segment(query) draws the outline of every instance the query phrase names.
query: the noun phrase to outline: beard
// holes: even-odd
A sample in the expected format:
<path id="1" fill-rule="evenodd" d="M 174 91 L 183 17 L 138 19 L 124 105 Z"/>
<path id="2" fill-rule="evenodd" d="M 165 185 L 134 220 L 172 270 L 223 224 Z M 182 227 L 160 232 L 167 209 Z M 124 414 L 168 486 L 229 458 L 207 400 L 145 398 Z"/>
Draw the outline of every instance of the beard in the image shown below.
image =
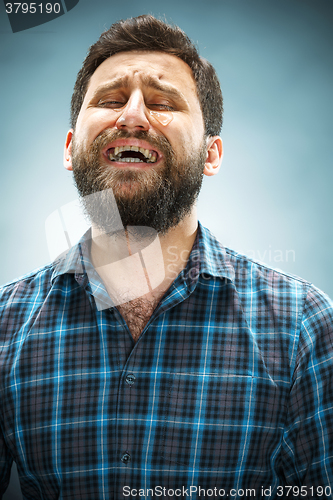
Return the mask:
<path id="1" fill-rule="evenodd" d="M 87 152 L 76 142 L 74 133 L 72 144 L 72 164 L 75 184 L 81 198 L 84 210 L 90 221 L 104 232 L 108 234 L 115 232 L 115 227 L 119 226 L 118 211 L 124 227 L 133 226 L 143 226 L 151 228 L 161 234 L 165 234 L 168 230 L 178 225 L 191 210 L 196 200 L 202 185 L 204 167 L 206 159 L 206 149 L 203 138 L 202 143 L 196 152 L 187 153 L 183 151 L 184 160 L 178 160 L 168 140 L 164 137 L 154 137 L 144 131 L 130 133 L 120 130 L 113 132 L 106 130 L 101 133 L 93 142 Z M 121 138 L 134 138 L 147 141 L 163 153 L 163 165 L 155 167 L 153 163 L 148 169 L 116 168 L 102 160 L 102 149 L 112 142 Z"/>

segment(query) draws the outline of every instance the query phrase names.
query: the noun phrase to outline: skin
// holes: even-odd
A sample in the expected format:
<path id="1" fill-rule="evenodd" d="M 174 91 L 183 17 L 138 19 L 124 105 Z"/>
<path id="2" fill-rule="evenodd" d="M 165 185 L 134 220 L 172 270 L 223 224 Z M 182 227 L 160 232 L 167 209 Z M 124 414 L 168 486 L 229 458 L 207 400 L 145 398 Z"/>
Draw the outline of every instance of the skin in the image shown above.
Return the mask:
<path id="1" fill-rule="evenodd" d="M 178 57 L 160 52 L 149 52 L 134 51 L 116 54 L 105 60 L 96 70 L 92 76 L 79 114 L 75 130 L 76 142 L 86 150 L 98 135 L 106 129 L 132 131 L 145 130 L 154 137 L 163 136 L 168 139 L 178 159 L 185 157 L 187 151 L 196 151 L 204 139 L 206 145 L 207 155 L 204 171 L 205 176 L 212 176 L 218 173 L 222 159 L 222 139 L 218 136 L 204 138 L 204 122 L 196 90 L 196 86 L 190 67 Z M 198 226 L 196 208 L 195 204 L 190 213 L 175 227 L 169 230 L 160 240 L 164 258 L 165 272 L 165 279 L 155 292 L 154 297 L 161 296 L 178 274 L 185 266 L 194 242 Z M 147 169 L 157 169 L 163 167 L 163 156 L 159 150 L 156 164 L 111 162 L 105 153 L 108 148 L 129 144 L 151 150 L 157 149 L 145 141 L 130 139 L 118 140 L 108 145 L 101 154 L 101 159 L 106 168 Z M 95 266 L 104 261 L 106 255 L 111 253 L 115 242 L 106 237 L 102 238 L 97 228 L 92 227 L 93 238 L 91 256 Z M 73 128 L 67 132 L 64 154 L 64 165 L 67 170 L 72 170 L 72 146 Z M 160 123 L 151 111 L 168 114 L 173 118 L 166 126 Z M 101 277 L 106 285 L 109 278 L 106 273 Z M 168 250 L 172 245 L 172 267 Z M 145 297 L 150 301 L 151 297 L 148 293 Z"/>

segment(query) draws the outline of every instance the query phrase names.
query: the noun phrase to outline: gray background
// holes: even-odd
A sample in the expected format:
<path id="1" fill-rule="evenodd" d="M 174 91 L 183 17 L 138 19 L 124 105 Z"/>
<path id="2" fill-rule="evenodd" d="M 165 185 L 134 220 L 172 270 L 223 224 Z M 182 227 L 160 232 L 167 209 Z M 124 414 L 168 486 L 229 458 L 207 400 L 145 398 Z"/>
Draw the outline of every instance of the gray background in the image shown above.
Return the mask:
<path id="1" fill-rule="evenodd" d="M 0 284 L 7 282 L 49 261 L 44 225 L 49 214 L 77 197 L 70 174 L 62 166 L 63 145 L 69 122 L 69 103 L 75 78 L 89 45 L 95 42 L 101 32 L 116 20 L 145 13 L 163 16 L 181 26 L 198 45 L 201 55 L 209 59 L 217 68 L 225 100 L 225 119 L 222 134 L 225 153 L 220 175 L 205 180 L 199 203 L 199 219 L 213 231 L 225 245 L 247 254 L 272 266 L 307 279 L 333 297 L 332 264 L 333 235 L 332 220 L 333 205 L 332 132 L 333 100 L 332 41 L 333 2 L 324 0 L 169 0 L 127 0 L 123 2 L 100 0 L 80 0 L 79 4 L 67 14 L 39 27 L 13 34 L 2 2 L 0 6 L 0 111 L 2 119 L 0 139 L 1 156 L 0 213 L 1 241 Z M 15 471 L 4 499 L 21 499 Z"/>

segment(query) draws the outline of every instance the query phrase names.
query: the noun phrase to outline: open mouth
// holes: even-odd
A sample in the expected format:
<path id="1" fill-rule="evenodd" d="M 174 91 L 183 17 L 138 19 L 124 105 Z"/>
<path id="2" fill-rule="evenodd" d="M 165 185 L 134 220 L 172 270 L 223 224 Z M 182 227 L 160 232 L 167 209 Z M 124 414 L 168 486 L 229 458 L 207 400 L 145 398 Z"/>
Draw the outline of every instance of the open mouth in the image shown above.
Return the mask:
<path id="1" fill-rule="evenodd" d="M 158 155 L 157 151 L 145 149 L 141 147 L 133 146 L 125 145 L 127 146 L 122 146 L 108 149 L 106 153 L 107 156 L 110 161 L 129 163 L 154 163 L 158 160 Z"/>

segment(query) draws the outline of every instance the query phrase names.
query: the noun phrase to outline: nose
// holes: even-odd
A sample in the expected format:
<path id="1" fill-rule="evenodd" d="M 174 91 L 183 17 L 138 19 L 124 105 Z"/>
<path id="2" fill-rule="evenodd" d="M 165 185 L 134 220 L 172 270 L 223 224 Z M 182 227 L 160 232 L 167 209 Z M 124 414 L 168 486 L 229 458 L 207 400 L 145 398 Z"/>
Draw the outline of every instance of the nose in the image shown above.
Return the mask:
<path id="1" fill-rule="evenodd" d="M 144 99 L 140 91 L 135 91 L 130 97 L 122 113 L 119 117 L 116 122 L 116 126 L 118 129 L 139 130 L 148 130 L 150 125 L 146 113 L 146 109 Z"/>

